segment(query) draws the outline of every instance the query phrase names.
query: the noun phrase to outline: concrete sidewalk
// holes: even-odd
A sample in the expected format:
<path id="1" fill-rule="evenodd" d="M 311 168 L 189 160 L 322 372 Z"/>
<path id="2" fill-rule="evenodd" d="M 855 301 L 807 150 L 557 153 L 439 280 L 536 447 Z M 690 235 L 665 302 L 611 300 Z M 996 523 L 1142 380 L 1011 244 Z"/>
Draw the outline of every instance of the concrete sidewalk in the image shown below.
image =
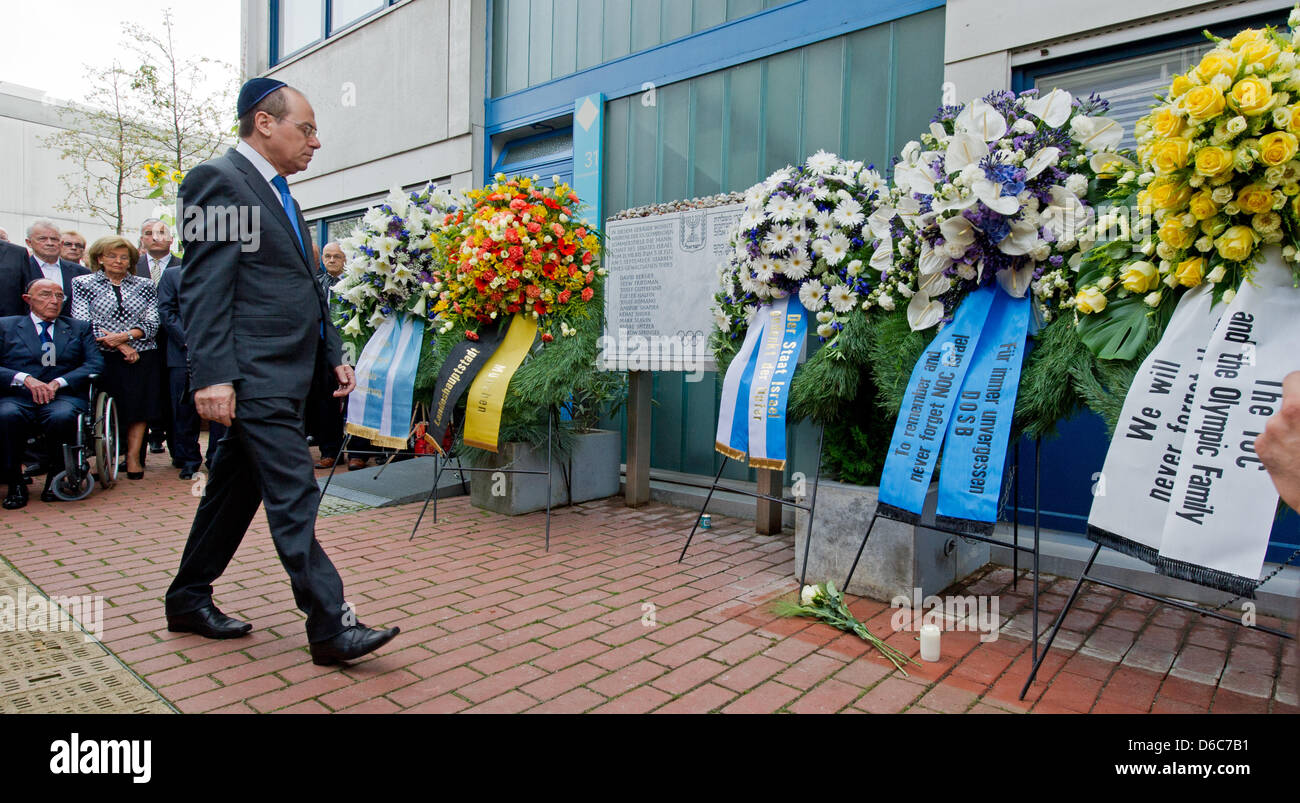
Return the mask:
<path id="1" fill-rule="evenodd" d="M 996 640 L 981 643 L 977 632 L 945 632 L 943 660 L 900 673 L 857 638 L 812 621 L 779 619 L 766 610 L 769 600 L 794 592 L 792 538 L 757 536 L 746 522 L 714 516 L 714 528 L 698 536 L 684 564 L 675 562 L 695 513 L 658 504 L 631 511 L 615 499 L 555 511 L 550 552 L 542 547 L 543 514 L 509 519 L 474 509 L 465 497 L 440 502 L 438 522 L 427 516 L 414 542 L 407 540 L 420 504 L 339 513 L 319 520 L 318 536 L 343 575 L 348 598 L 368 625 L 401 625 L 402 635 L 377 654 L 343 670 L 311 665 L 302 623 L 261 514 L 216 591 L 218 605 L 256 628 L 248 638 L 220 642 L 166 632 L 160 599 L 176 567 L 200 491 L 170 469 L 151 468 L 143 481 L 121 483 L 80 503 L 31 503 L 23 511 L 0 511 L 0 554 L 47 594 L 105 596 L 104 645 L 182 712 L 457 712 L 1019 712 L 1300 712 L 1294 690 L 1276 679 L 1295 677 L 1295 653 L 1276 638 L 1227 626 L 1093 586 L 1083 596 L 1025 701 L 1016 699 L 1031 662 L 1025 628 L 1030 585 L 1024 578 L 1013 592 L 1010 569 L 990 567 L 962 593 L 1000 595 L 1000 613 L 1009 621 Z M 886 604 L 860 599 L 852 607 L 873 631 L 910 655 L 920 650 L 914 632 L 892 633 Z M 1045 577 L 1041 628 L 1046 629 L 1073 581 Z"/>

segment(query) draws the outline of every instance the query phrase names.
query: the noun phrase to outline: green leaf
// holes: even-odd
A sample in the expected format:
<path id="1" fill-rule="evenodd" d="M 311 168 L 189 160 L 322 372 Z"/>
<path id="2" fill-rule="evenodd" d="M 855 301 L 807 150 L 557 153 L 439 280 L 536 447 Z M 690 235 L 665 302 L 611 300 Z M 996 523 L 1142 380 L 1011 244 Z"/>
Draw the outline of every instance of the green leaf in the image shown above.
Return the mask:
<path id="1" fill-rule="evenodd" d="M 1110 301 L 1103 314 L 1082 315 L 1076 328 L 1083 343 L 1102 360 L 1129 360 L 1135 357 L 1145 342 L 1150 324 L 1150 311 L 1139 296 Z"/>

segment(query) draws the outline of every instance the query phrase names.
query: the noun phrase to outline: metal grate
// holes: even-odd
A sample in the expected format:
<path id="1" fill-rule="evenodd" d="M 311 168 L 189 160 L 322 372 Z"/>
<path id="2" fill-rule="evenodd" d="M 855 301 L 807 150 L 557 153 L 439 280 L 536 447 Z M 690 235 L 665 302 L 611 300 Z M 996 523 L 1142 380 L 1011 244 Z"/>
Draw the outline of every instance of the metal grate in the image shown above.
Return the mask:
<path id="1" fill-rule="evenodd" d="M 85 632 L 75 629 L 70 631 L 46 632 L 0 631 L 0 714 L 19 713 L 170 713 L 174 710 L 147 684 L 119 661 L 98 640 L 87 641 Z M 24 587 L 29 598 L 42 593 L 4 562 L 0 560 L 0 594 L 13 596 Z"/>

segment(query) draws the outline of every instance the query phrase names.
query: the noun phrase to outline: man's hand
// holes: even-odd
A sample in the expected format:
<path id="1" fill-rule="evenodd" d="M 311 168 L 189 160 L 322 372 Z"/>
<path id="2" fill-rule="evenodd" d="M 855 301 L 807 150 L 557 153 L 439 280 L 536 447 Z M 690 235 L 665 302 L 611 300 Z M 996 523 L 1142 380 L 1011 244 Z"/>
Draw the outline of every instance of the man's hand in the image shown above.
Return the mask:
<path id="1" fill-rule="evenodd" d="M 1267 469 L 1283 501 L 1294 510 L 1300 510 L 1300 372 L 1291 372 L 1284 380 L 1281 408 L 1269 419 L 1264 431 L 1255 441 L 1255 451 Z"/>
<path id="2" fill-rule="evenodd" d="M 353 369 L 350 365 L 344 364 L 334 368 L 335 375 L 339 385 L 332 395 L 337 398 L 341 398 L 346 396 L 354 390 L 356 386 L 356 381 Z"/>
<path id="3" fill-rule="evenodd" d="M 235 411 L 236 394 L 233 387 L 228 385 L 214 385 L 194 391 L 194 402 L 199 416 L 206 420 L 217 422 L 229 427 L 236 416 Z"/>
<path id="4" fill-rule="evenodd" d="M 118 348 L 124 344 L 130 339 L 129 332 L 107 333 L 95 339 L 103 345 L 110 348 Z"/>
<path id="5" fill-rule="evenodd" d="M 128 364 L 137 362 L 139 359 L 139 353 L 131 346 L 123 344 L 116 347 L 118 351 L 123 354 L 125 360 Z"/>
<path id="6" fill-rule="evenodd" d="M 45 383 L 40 381 L 29 375 L 24 380 L 24 385 L 30 392 L 34 401 L 38 404 L 46 404 L 54 398 L 58 387 L 57 383 Z"/>

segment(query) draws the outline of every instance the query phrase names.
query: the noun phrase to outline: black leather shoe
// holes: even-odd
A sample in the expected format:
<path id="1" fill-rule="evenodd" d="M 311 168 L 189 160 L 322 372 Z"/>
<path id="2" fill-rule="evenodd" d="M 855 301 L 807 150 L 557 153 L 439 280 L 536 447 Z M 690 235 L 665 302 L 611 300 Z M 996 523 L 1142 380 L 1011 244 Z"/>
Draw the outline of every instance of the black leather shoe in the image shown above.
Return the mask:
<path id="1" fill-rule="evenodd" d="M 0 505 L 5 509 L 13 510 L 22 508 L 27 505 L 29 498 L 29 494 L 25 483 L 20 482 L 9 486 L 9 492 Z"/>
<path id="2" fill-rule="evenodd" d="M 326 641 L 309 643 L 313 664 L 328 666 L 339 662 L 354 660 L 372 652 L 389 641 L 399 633 L 399 628 L 380 629 L 368 628 L 361 625 L 354 625 L 333 638 Z"/>
<path id="3" fill-rule="evenodd" d="M 149 452 L 155 454 L 160 454 L 165 452 L 165 447 L 160 441 L 159 443 L 151 444 L 149 446 Z"/>
<path id="4" fill-rule="evenodd" d="M 143 479 L 144 475 L 144 471 L 138 472 L 132 472 L 128 471 L 127 476 L 129 480 L 139 480 Z"/>
<path id="5" fill-rule="evenodd" d="M 185 466 L 180 472 L 179 479 L 184 480 L 192 479 L 197 471 L 197 467 Z"/>
<path id="6" fill-rule="evenodd" d="M 61 501 L 52 488 L 48 486 L 42 490 L 40 497 L 40 501 L 47 503 L 53 503 Z"/>
<path id="7" fill-rule="evenodd" d="M 224 639 L 240 637 L 251 631 L 252 626 L 227 616 L 212 605 L 183 614 L 167 616 L 167 623 L 169 632 L 195 633 L 211 639 Z"/>

